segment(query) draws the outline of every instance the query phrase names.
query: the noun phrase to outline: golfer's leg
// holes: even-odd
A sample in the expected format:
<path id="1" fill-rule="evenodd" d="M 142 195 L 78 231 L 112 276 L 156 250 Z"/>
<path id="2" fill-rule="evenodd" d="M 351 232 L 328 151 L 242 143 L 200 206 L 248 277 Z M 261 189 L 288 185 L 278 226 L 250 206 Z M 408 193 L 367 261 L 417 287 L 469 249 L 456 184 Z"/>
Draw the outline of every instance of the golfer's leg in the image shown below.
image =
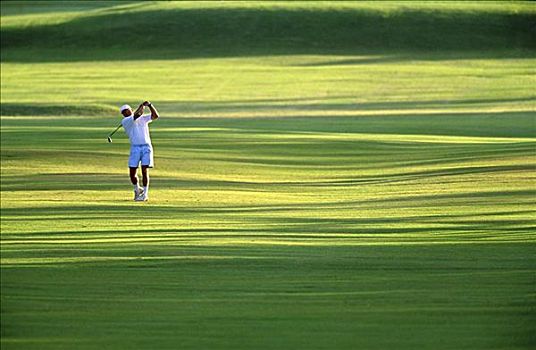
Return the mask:
<path id="1" fill-rule="evenodd" d="M 144 195 L 146 200 L 148 199 L 149 185 L 149 179 L 148 168 L 153 167 L 153 157 L 152 148 L 150 145 L 143 148 L 143 153 L 141 158 L 142 180 L 144 192 Z"/>
<path id="2" fill-rule="evenodd" d="M 140 161 L 141 155 L 138 148 L 133 145 L 131 145 L 130 153 L 128 161 L 129 173 L 131 181 L 134 186 L 135 190 L 138 188 L 137 169 Z"/>
<path id="3" fill-rule="evenodd" d="M 131 147 L 130 154 L 128 162 L 130 178 L 132 183 L 134 187 L 135 199 L 137 198 L 141 190 L 138 184 L 137 172 L 138 166 L 140 162 L 142 154 L 139 147 L 132 145 Z"/>
<path id="4" fill-rule="evenodd" d="M 142 172 L 142 179 L 144 194 L 145 200 L 149 199 L 148 198 L 149 188 L 149 181 L 148 166 L 143 165 L 141 166 Z"/>
<path id="5" fill-rule="evenodd" d="M 144 187 L 147 187 L 149 184 L 149 171 L 148 169 L 149 167 L 145 165 L 143 165 L 141 166 L 142 172 L 142 182 Z"/>
<path id="6" fill-rule="evenodd" d="M 136 200 L 140 193 L 140 188 L 138 184 L 137 171 L 137 167 L 129 167 L 129 171 L 130 179 L 134 187 L 134 199 Z"/>
<path id="7" fill-rule="evenodd" d="M 137 168 L 133 167 L 129 167 L 129 173 L 132 184 L 137 187 L 138 182 L 137 173 Z"/>

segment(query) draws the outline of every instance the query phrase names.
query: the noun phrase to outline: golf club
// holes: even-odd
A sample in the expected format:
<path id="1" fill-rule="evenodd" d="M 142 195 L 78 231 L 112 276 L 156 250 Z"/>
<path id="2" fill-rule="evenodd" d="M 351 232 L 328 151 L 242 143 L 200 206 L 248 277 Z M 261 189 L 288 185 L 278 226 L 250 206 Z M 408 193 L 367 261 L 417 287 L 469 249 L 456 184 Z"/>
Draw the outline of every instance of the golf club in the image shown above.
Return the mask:
<path id="1" fill-rule="evenodd" d="M 113 132 L 109 134 L 107 139 L 109 143 L 112 143 L 112 139 L 111 137 L 118 129 L 122 127 L 122 124 L 120 124 Z"/>

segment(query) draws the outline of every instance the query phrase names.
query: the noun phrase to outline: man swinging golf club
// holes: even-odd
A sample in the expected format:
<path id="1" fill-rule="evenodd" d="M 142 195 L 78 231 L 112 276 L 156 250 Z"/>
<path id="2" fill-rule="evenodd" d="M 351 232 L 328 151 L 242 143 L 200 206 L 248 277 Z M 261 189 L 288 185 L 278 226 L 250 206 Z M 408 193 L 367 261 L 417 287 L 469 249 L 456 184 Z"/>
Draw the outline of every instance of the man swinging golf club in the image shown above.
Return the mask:
<path id="1" fill-rule="evenodd" d="M 130 179 L 134 187 L 134 200 L 139 201 L 148 201 L 149 181 L 148 168 L 153 168 L 153 151 L 150 137 L 148 124 L 159 117 L 158 111 L 155 108 L 149 101 L 145 101 L 133 112 L 132 108 L 128 105 L 124 105 L 120 108 L 120 112 L 124 117 L 121 124 L 129 138 L 131 146 L 129 159 L 128 163 Z M 138 185 L 137 170 L 141 162 L 142 177 L 143 189 Z M 142 115 L 146 106 L 150 109 L 151 114 Z"/>

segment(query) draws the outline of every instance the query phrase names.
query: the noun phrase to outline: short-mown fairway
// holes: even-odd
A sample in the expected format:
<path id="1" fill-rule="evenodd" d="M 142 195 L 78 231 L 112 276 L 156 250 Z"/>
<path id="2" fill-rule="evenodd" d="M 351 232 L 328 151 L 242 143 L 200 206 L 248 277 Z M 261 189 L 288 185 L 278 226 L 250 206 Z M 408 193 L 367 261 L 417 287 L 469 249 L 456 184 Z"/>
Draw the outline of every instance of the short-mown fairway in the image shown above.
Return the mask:
<path id="1" fill-rule="evenodd" d="M 488 24 L 510 15 L 534 19 L 534 6 L 525 4 L 413 4 L 413 10 L 391 3 L 318 3 L 302 13 L 308 3 L 229 3 L 245 23 L 254 23 L 275 49 L 251 46 L 249 34 L 243 34 L 244 46 L 188 50 L 177 57 L 164 39 L 156 37 L 154 52 L 144 46 L 129 59 L 116 47 L 106 48 L 85 30 L 87 24 L 108 23 L 101 18 L 137 16 L 165 22 L 189 9 L 210 28 L 212 12 L 224 15 L 221 4 L 80 2 L 43 6 L 3 2 L 1 100 L 1 349 L 526 349 L 534 347 L 536 248 L 534 211 L 536 154 L 534 76 L 536 61 L 533 50 L 524 46 L 522 35 L 513 50 L 498 33 L 496 49 L 474 37 L 474 49 L 455 50 L 455 37 L 444 51 L 415 47 L 388 31 L 396 48 L 383 52 L 363 38 L 367 53 L 344 50 L 344 39 L 326 53 L 327 38 L 308 49 L 292 51 L 293 43 L 314 39 L 304 34 L 287 46 L 271 36 L 266 19 L 285 24 L 284 17 L 319 11 L 321 20 L 347 19 L 352 10 L 362 18 L 382 18 L 416 35 L 420 32 L 404 21 L 434 11 L 450 25 L 455 25 L 459 14 Z M 149 203 L 133 203 L 126 168 L 128 141 L 120 131 L 109 145 L 105 137 L 119 122 L 116 106 L 138 103 L 149 98 L 159 109 L 163 118 L 150 125 L 156 156 Z M 37 37 L 63 39 L 62 25 L 69 29 L 63 50 Z M 196 32 L 191 45 L 208 38 Z M 76 34 L 88 41 L 76 48 Z M 235 31 L 231 20 L 222 31 Z M 25 46 L 14 39 L 35 40 Z"/>

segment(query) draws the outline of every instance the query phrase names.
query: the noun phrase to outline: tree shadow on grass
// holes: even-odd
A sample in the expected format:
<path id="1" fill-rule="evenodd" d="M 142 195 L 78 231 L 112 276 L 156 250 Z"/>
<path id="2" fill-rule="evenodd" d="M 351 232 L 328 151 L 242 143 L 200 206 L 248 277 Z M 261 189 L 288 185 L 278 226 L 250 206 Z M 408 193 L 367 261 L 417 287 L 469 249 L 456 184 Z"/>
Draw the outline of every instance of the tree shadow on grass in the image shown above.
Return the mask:
<path id="1" fill-rule="evenodd" d="M 83 205 L 57 205 L 45 207 L 2 208 L 2 215 L 4 219 L 13 220 L 23 220 L 35 218 L 35 220 L 52 221 L 64 218 L 68 220 L 101 219 L 106 220 L 112 218 L 137 216 L 141 214 L 155 219 L 168 218 L 174 214 L 209 215 L 219 216 L 224 215 L 232 215 L 239 216 L 252 223 L 274 222 L 281 219 L 279 212 L 309 212 L 317 210 L 325 211 L 354 209 L 359 210 L 377 209 L 379 207 L 386 209 L 396 208 L 401 206 L 405 208 L 414 207 L 442 207 L 446 204 L 455 205 L 465 205 L 478 203 L 487 203 L 510 199 L 515 200 L 519 203 L 529 203 L 536 195 L 536 190 L 516 190 L 514 191 L 490 191 L 431 194 L 426 193 L 402 196 L 396 194 L 385 198 L 379 198 L 333 201 L 320 201 L 312 203 L 288 203 L 282 204 L 206 206 L 172 205 L 164 205 L 152 203 L 148 205 L 128 204 L 106 203 L 90 203 Z M 492 212 L 460 214 L 436 214 L 402 217 L 356 218 L 348 217 L 344 218 L 298 217 L 288 217 L 284 219 L 289 223 L 306 223 L 312 220 L 316 223 L 322 222 L 327 223 L 334 221 L 352 223 L 374 223 L 389 222 L 397 220 L 413 220 L 417 219 L 432 221 L 437 219 L 454 218 L 464 218 L 483 215 L 503 216 L 508 215 L 534 213 L 532 209 L 505 210 L 499 210 Z M 270 212 L 277 215 L 269 217 Z"/>
<path id="2" fill-rule="evenodd" d="M 323 111 L 327 114 L 334 111 L 386 111 L 423 110 L 450 108 L 467 108 L 507 103 L 536 103 L 536 97 L 501 98 L 487 99 L 431 100 L 421 101 L 417 100 L 403 101 L 365 102 L 359 100 L 359 96 L 354 95 L 350 95 L 343 98 L 355 101 L 343 102 L 332 102 L 342 97 L 337 96 L 321 97 L 317 98 L 289 100 L 285 99 L 274 99 L 264 102 L 251 100 L 215 102 L 191 101 L 163 101 L 158 104 L 162 110 L 176 110 L 182 113 L 201 112 L 205 113 L 210 112 L 222 113 L 229 112 L 240 112 L 249 113 L 278 110 L 293 111 L 310 111 L 312 110 Z M 11 108 L 8 104 L 6 108 Z"/>
<path id="3" fill-rule="evenodd" d="M 350 98 L 349 96 L 314 98 L 315 102 L 307 98 L 299 99 L 299 104 L 285 99 L 272 99 L 266 104 L 264 100 L 256 101 L 202 102 L 196 101 L 160 101 L 161 112 L 165 117 L 152 127 L 151 131 L 171 140 L 180 133 L 176 130 L 169 133 L 168 128 L 212 128 L 211 132 L 239 132 L 244 135 L 259 133 L 283 133 L 300 132 L 337 133 L 345 134 L 349 133 L 435 135 L 502 137 L 536 137 L 536 118 L 531 111 L 468 112 L 463 109 L 517 103 L 529 103 L 535 101 L 535 97 L 453 100 L 365 102 L 328 102 L 332 98 Z M 51 126 L 55 123 L 61 123 L 57 129 L 51 128 L 44 133 L 40 132 L 40 137 L 46 137 L 49 132 L 60 132 L 67 122 L 71 126 L 87 126 L 93 128 L 104 123 L 102 117 L 87 117 L 87 106 L 72 108 L 68 105 L 55 106 L 27 103 L 2 103 L 2 116 L 24 115 L 24 121 L 34 126 Z M 240 112 L 244 117 L 227 117 L 212 116 L 200 118 L 197 114 L 206 112 L 215 114 L 230 112 Z M 109 117 L 113 108 L 109 106 L 90 106 L 93 111 Z M 289 111 L 293 112 L 291 116 L 275 116 L 269 111 Z M 60 115 L 85 116 L 72 121 L 62 120 Z M 57 121 L 44 119 L 40 120 L 39 115 L 54 115 L 60 117 Z M 311 110 L 322 112 L 322 116 L 308 116 L 303 114 Z M 349 114 L 344 116 L 332 115 L 340 110 Z M 1 131 L 7 142 L 9 135 L 4 134 L 10 129 L 5 129 Z M 117 124 L 108 121 L 108 128 L 112 129 Z M 72 129 L 64 134 L 74 136 Z M 103 128 L 102 135 L 106 135 L 109 130 Z M 459 112 L 450 110 L 450 108 L 460 108 Z M 3 120 L 2 125 L 8 125 L 9 121 Z M 231 129 L 235 130 L 214 130 L 214 128 Z M 423 110 L 416 114 L 415 110 Z"/>
<path id="4" fill-rule="evenodd" d="M 97 1 L 74 1 L 70 2 L 49 0 L 45 1 L 19 1 L 2 1 L 1 4 L 2 16 L 7 17 L 17 15 L 42 14 L 55 14 L 65 12 L 79 12 L 83 11 L 85 12 L 97 10 L 106 10 L 132 8 L 137 5 L 142 5 L 142 2 L 138 1 L 130 1 L 126 0 L 116 1 L 105 1 L 101 0 Z"/>
<path id="5" fill-rule="evenodd" d="M 414 114 L 402 112 L 392 115 L 361 115 L 333 116 L 327 111 L 324 116 L 314 117 L 309 116 L 275 117 L 269 114 L 258 116 L 254 118 L 222 118 L 214 117 L 200 118 L 187 116 L 162 122 L 170 126 L 190 127 L 204 125 L 213 127 L 234 128 L 259 132 L 282 132 L 339 133 L 343 135 L 347 133 L 358 133 L 406 135 L 463 136 L 492 137 L 535 137 L 536 119 L 533 112 L 462 112 L 458 113 L 446 112 Z M 389 102 L 383 105 L 388 106 Z"/>
<path id="6" fill-rule="evenodd" d="M 56 117 L 65 116 L 83 116 L 88 114 L 89 109 L 93 115 L 109 115 L 117 113 L 117 109 L 111 106 L 90 104 L 81 105 L 67 104 L 55 104 L 33 103 L 11 103 L 7 102 L 0 105 L 0 114 L 3 116 L 58 116 Z"/>
<path id="7" fill-rule="evenodd" d="M 297 10 L 278 8 L 272 10 L 230 7 L 217 8 L 149 10 L 118 14 L 113 12 L 76 18 L 69 22 L 52 25 L 2 28 L 2 62 L 74 61 L 164 59 L 220 57 L 247 57 L 262 55 L 337 54 L 391 55 L 401 53 L 405 56 L 417 57 L 422 53 L 462 52 L 469 57 L 510 57 L 519 55 L 520 50 L 534 50 L 534 15 L 527 13 L 516 14 L 495 12 L 459 11 L 446 12 L 418 9 L 407 9 L 391 14 L 362 9 L 310 9 L 304 8 Z M 379 63 L 377 57 L 368 63 Z M 140 47 L 150 47 L 150 50 L 139 50 Z"/>
<path id="8" fill-rule="evenodd" d="M 64 205 L 47 207 L 2 208 L 2 219 L 6 228 L 21 222 L 40 222 L 39 232 L 9 232 L 9 228 L 3 230 L 3 250 L 8 251 L 20 244 L 45 247 L 72 246 L 78 244 L 129 244 L 188 245 L 192 243 L 201 244 L 215 240 L 221 242 L 243 240 L 250 243 L 256 240 L 305 243 L 337 242 L 342 243 L 364 239 L 415 241 L 426 238 L 446 241 L 459 239 L 479 241 L 490 237 L 510 241 L 526 241 L 536 227 L 536 222 L 532 217 L 534 210 L 520 207 L 515 210 L 506 210 L 499 207 L 485 207 L 491 202 L 521 205 L 528 204 L 535 195 L 535 191 L 519 191 L 464 192 L 451 194 L 394 196 L 386 198 L 307 203 L 295 203 L 260 205 L 192 206 L 163 205 L 155 204 L 136 206 L 109 204 Z M 138 218 L 143 217 L 151 218 L 152 227 L 114 225 L 112 229 L 81 228 L 79 223 L 90 221 L 112 222 L 118 219 Z M 366 210 L 376 210 L 378 206 L 385 210 L 397 208 L 432 208 L 443 209 L 441 213 L 405 215 L 401 213 L 386 215 L 356 215 Z M 482 206 L 469 213 L 445 210 L 447 206 L 474 205 Z M 192 227 L 181 227 L 180 222 L 186 217 L 190 220 L 201 219 Z M 69 223 L 69 228 L 54 229 L 54 223 Z M 329 214 L 336 210 L 343 210 L 344 216 Z M 177 219 L 177 224 L 173 224 L 172 218 Z"/>
<path id="9" fill-rule="evenodd" d="M 406 183 L 434 178 L 455 177 L 470 175 L 493 173 L 524 172 L 530 173 L 536 170 L 536 165 L 525 165 L 477 166 L 453 167 L 436 170 L 429 170 L 376 175 L 366 175 L 350 178 L 343 176 L 338 179 L 318 179 L 302 181 L 243 181 L 199 179 L 181 179 L 166 177 L 162 177 L 155 179 L 159 189 L 205 190 L 213 189 L 257 192 L 279 190 L 287 190 L 316 187 L 326 188 L 349 187 L 384 184 Z M 48 174 L 2 177 L 2 191 L 48 191 L 96 190 L 100 191 L 115 190 L 124 186 L 128 183 L 127 176 L 102 174 L 92 175 L 85 173 L 75 174 Z"/>
<path id="10" fill-rule="evenodd" d="M 534 221 L 522 218 L 514 219 L 493 218 L 492 220 L 458 220 L 454 217 L 449 220 L 447 215 L 446 219 L 412 217 L 350 219 L 291 218 L 285 217 L 269 218 L 261 217 L 269 226 L 260 226 L 256 223 L 248 228 L 248 222 L 243 223 L 244 228 L 237 228 L 232 225 L 227 226 L 223 221 L 218 228 L 207 227 L 181 228 L 140 228 L 105 230 L 58 230 L 24 234 L 6 234 L 4 239 L 10 239 L 9 243 L 4 243 L 4 251 L 19 244 L 38 246 L 66 246 L 96 244 L 145 244 L 176 245 L 209 242 L 216 240 L 220 242 L 242 240 L 251 244 L 255 240 L 278 241 L 313 242 L 320 243 L 324 241 L 343 243 L 352 240 L 372 240 L 377 239 L 379 243 L 396 240 L 419 241 L 427 238 L 446 241 L 459 239 L 480 241 L 493 235 L 503 240 L 527 240 L 535 227 Z M 252 224 L 254 218 L 250 218 Z"/>

